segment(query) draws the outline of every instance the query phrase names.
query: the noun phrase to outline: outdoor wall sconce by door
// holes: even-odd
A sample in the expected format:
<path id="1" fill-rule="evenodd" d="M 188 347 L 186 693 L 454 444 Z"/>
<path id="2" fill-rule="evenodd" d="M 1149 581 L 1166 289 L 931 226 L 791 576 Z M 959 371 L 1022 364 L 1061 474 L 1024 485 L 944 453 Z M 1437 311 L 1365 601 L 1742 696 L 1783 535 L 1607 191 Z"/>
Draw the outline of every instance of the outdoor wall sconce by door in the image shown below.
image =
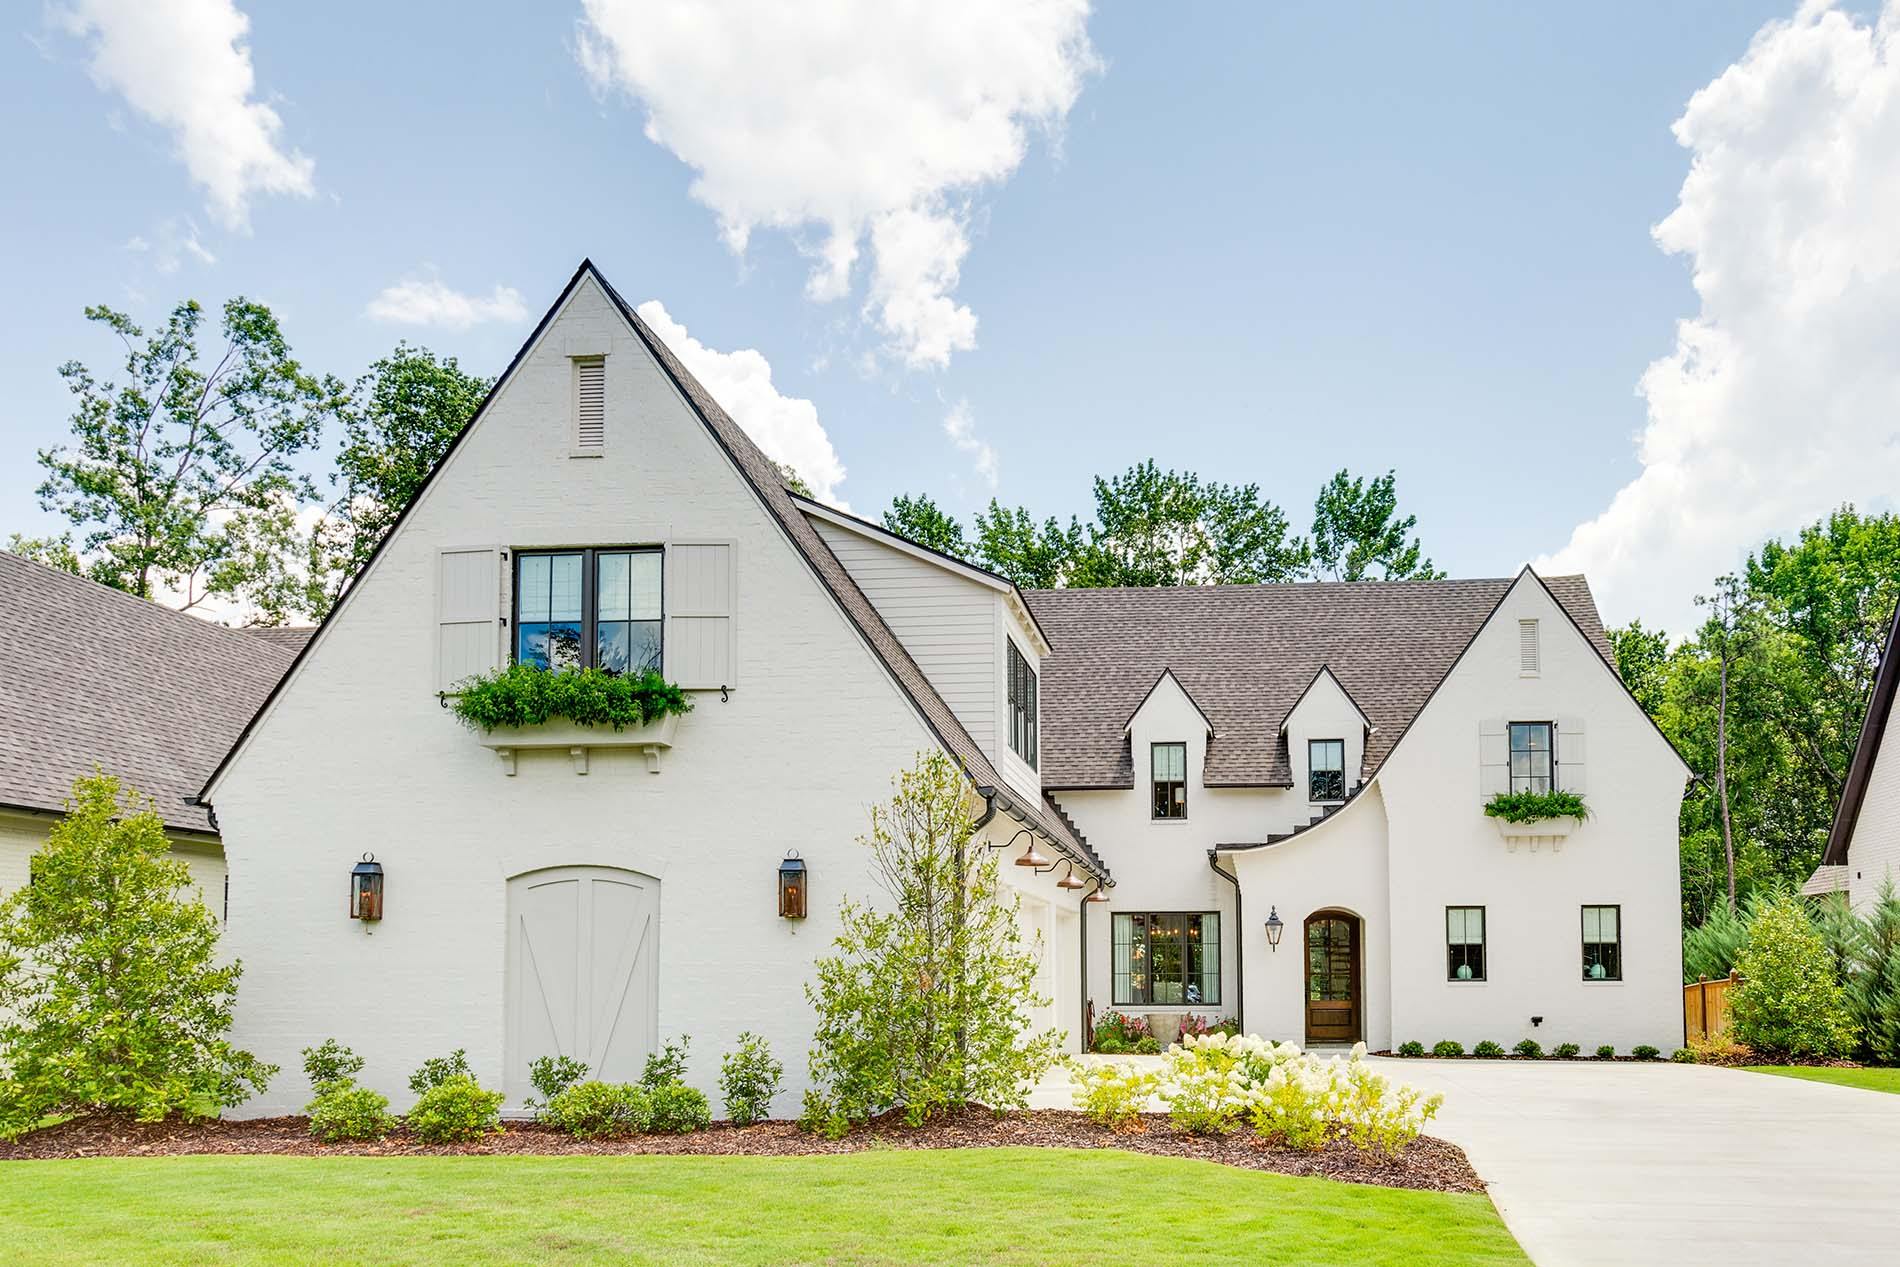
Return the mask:
<path id="1" fill-rule="evenodd" d="M 1265 923 L 1266 932 L 1270 947 L 1276 954 L 1284 929 L 1284 922 L 1277 914 L 1277 906 L 1271 906 L 1268 918 Z"/>
<path id="2" fill-rule="evenodd" d="M 801 919 L 807 916 L 807 868 L 796 850 L 788 852 L 778 870 L 778 915 L 787 919 Z"/>
<path id="3" fill-rule="evenodd" d="M 365 853 L 351 871 L 350 918 L 362 921 L 367 934 L 371 929 L 371 925 L 383 917 L 383 897 L 384 869 L 371 853 Z"/>

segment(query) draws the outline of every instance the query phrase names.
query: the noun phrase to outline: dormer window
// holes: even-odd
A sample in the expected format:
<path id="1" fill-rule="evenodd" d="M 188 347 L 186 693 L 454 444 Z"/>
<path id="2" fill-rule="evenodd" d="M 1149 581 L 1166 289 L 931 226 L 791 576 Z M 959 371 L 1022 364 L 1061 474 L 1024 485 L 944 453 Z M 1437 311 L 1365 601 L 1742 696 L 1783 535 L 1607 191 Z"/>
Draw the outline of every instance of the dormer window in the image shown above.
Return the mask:
<path id="1" fill-rule="evenodd" d="M 1343 739 L 1317 739 L 1308 741 L 1309 802 L 1338 802 L 1345 800 L 1345 745 Z"/>
<path id="2" fill-rule="evenodd" d="M 1156 743 L 1151 746 L 1151 759 L 1153 802 L 1153 819 L 1184 819 L 1186 815 L 1186 743 Z"/>
<path id="3" fill-rule="evenodd" d="M 1033 769 L 1038 765 L 1038 743 L 1037 674 L 1011 640 L 1010 640 L 1007 644 L 1007 698 L 1009 718 L 1009 740 L 1011 749 Z"/>

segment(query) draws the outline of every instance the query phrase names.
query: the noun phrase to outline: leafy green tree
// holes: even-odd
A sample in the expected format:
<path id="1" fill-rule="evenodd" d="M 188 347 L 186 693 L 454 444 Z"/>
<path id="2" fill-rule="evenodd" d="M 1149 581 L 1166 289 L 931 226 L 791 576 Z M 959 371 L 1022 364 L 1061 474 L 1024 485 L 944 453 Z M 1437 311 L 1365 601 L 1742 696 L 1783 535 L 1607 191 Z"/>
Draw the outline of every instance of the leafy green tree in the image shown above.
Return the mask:
<path id="1" fill-rule="evenodd" d="M 1083 529 L 1073 517 L 1066 529 L 1052 516 L 1039 526 L 1024 507 L 1006 508 L 993 498 L 987 510 L 976 515 L 974 553 L 978 562 L 1024 589 L 1050 589 L 1072 583 L 1076 559 L 1082 547 Z"/>
<path id="2" fill-rule="evenodd" d="M 11 552 L 50 568 L 77 576 L 85 576 L 85 568 L 74 548 L 71 533 L 66 533 L 56 537 L 30 538 L 18 533 L 10 535 L 6 549 Z"/>
<path id="3" fill-rule="evenodd" d="M 793 466 L 787 463 L 775 463 L 782 479 L 789 490 L 798 495 L 809 498 L 815 496 L 809 484 Z"/>
<path id="4" fill-rule="evenodd" d="M 330 481 L 337 494 L 318 533 L 321 579 L 307 601 L 313 615 L 322 616 L 355 577 L 489 393 L 493 380 L 464 373 L 455 357 L 439 358 L 428 349 L 404 343 L 374 363 L 356 384 L 342 416 L 343 440 Z"/>
<path id="5" fill-rule="evenodd" d="M 1374 567 L 1378 569 L 1377 579 L 1442 579 L 1445 574 L 1434 569 L 1431 559 L 1424 557 L 1419 538 L 1406 539 L 1416 526 L 1416 515 L 1399 516 L 1393 470 L 1369 482 L 1342 469 L 1327 482 L 1316 499 L 1312 535 L 1313 571 L 1318 578 L 1347 581 L 1365 580 Z"/>
<path id="6" fill-rule="evenodd" d="M 16 1136 L 50 1114 L 116 1113 L 154 1122 L 176 1114 L 211 1116 L 261 1090 L 276 1070 L 226 1041 L 241 966 L 215 961 L 219 925 L 194 888 L 186 865 L 171 855 L 160 817 L 107 775 L 78 780 L 66 813 L 32 861 L 32 882 L 0 904 L 0 1137 Z"/>
<path id="7" fill-rule="evenodd" d="M 1855 1035 L 1833 959 L 1821 935 L 1814 929 L 1800 898 L 1784 888 L 1766 897 L 1750 919 L 1748 941 L 1736 962 L 1743 979 L 1731 993 L 1732 1030 L 1739 1042 L 1764 1055 L 1839 1056 L 1852 1048 Z"/>
<path id="8" fill-rule="evenodd" d="M 1080 587 L 1153 586 L 1267 582 L 1293 579 L 1305 569 L 1309 556 L 1305 541 L 1289 537 L 1285 513 L 1261 496 L 1257 485 L 1229 485 L 1204 481 L 1197 474 L 1162 470 L 1150 459 L 1115 477 L 1094 480 L 1095 519 L 1071 571 L 1069 583 Z"/>
<path id="9" fill-rule="evenodd" d="M 927 495 L 920 494 L 915 496 L 900 494 L 893 499 L 891 506 L 882 516 L 883 525 L 888 530 L 943 554 L 968 561 L 971 557 L 971 549 L 960 522 L 943 510 Z"/>
<path id="10" fill-rule="evenodd" d="M 896 777 L 891 802 L 873 807 L 869 836 L 862 837 L 888 905 L 882 909 L 845 898 L 833 953 L 816 962 L 817 979 L 805 991 L 819 1016 L 809 1062 L 814 1089 L 806 1095 L 805 1121 L 835 1134 L 878 1113 L 900 1107 L 911 1126 L 975 1101 L 1000 1112 L 1026 1105 L 1026 1089 L 1058 1056 L 1063 1036 L 1059 1031 L 1034 1032 L 1029 1010 L 1049 1003 L 1035 988 L 1042 946 L 1025 943 L 1017 917 L 1018 901 L 1001 883 L 995 854 L 975 841 L 965 777 L 941 752 L 927 754 Z"/>
<path id="11" fill-rule="evenodd" d="M 169 597 L 187 611 L 214 597 L 249 605 L 266 624 L 308 613 L 305 548 L 297 523 L 298 510 L 317 499 L 315 487 L 292 460 L 317 446 L 325 424 L 340 415 L 348 395 L 341 381 L 308 373 L 293 356 L 276 318 L 266 306 L 239 297 L 224 304 L 221 317 L 222 350 L 203 356 L 198 342 L 205 312 L 194 300 L 175 306 L 163 327 L 149 335 L 124 314 L 102 306 L 88 308 L 85 316 L 116 334 L 125 351 L 123 382 L 100 381 L 81 361 L 68 361 L 59 371 L 77 402 L 69 443 L 38 454 L 46 476 L 38 490 L 42 507 L 65 515 L 79 532 L 85 574 L 95 581 L 150 599 Z"/>
<path id="12" fill-rule="evenodd" d="M 1900 1065 L 1900 899 L 1890 878 L 1884 882 L 1873 905 L 1859 921 L 1853 972 L 1847 984 L 1848 1007 L 1858 1028 L 1864 1054 L 1881 1065 Z"/>
<path id="13" fill-rule="evenodd" d="M 1653 716 L 1660 714 L 1665 700 L 1670 670 L 1671 650 L 1667 634 L 1662 631 L 1646 629 L 1639 620 L 1632 620 L 1628 625 L 1607 630 L 1619 674 L 1644 710 Z"/>
<path id="14" fill-rule="evenodd" d="M 1685 983 L 1705 978 L 1712 980 L 1726 978 L 1735 967 L 1748 940 L 1749 922 L 1754 912 L 1752 903 L 1745 914 L 1732 911 L 1725 903 L 1715 903 L 1701 924 L 1685 927 L 1683 937 L 1683 970 Z"/>

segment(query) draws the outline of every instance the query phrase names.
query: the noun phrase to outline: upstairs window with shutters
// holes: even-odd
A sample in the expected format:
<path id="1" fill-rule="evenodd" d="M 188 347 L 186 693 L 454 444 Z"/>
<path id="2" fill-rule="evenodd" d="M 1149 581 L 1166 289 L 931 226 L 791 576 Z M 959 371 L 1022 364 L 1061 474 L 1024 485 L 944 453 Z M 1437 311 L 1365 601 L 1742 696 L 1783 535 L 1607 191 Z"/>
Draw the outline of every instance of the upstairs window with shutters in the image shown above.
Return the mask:
<path id="1" fill-rule="evenodd" d="M 605 389 L 605 358 L 601 357 L 574 358 L 574 456 L 594 456 L 604 451 L 606 412 Z"/>
<path id="2" fill-rule="evenodd" d="M 1007 642 L 1007 701 L 1009 713 L 1009 741 L 1011 749 L 1033 769 L 1038 766 L 1038 685 L 1036 672 L 1012 642 Z"/>

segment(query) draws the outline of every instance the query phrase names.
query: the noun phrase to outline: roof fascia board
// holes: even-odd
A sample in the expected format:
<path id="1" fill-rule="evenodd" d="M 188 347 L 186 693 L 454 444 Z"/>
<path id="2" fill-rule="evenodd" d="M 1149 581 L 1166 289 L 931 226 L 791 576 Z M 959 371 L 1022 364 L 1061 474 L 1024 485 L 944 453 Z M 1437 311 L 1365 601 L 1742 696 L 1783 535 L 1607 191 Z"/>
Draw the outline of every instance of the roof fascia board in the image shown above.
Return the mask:
<path id="1" fill-rule="evenodd" d="M 1822 865 L 1845 866 L 1848 861 L 1848 852 L 1900 684 L 1900 618 L 1900 606 L 1896 606 L 1866 712 L 1822 859 Z"/>

